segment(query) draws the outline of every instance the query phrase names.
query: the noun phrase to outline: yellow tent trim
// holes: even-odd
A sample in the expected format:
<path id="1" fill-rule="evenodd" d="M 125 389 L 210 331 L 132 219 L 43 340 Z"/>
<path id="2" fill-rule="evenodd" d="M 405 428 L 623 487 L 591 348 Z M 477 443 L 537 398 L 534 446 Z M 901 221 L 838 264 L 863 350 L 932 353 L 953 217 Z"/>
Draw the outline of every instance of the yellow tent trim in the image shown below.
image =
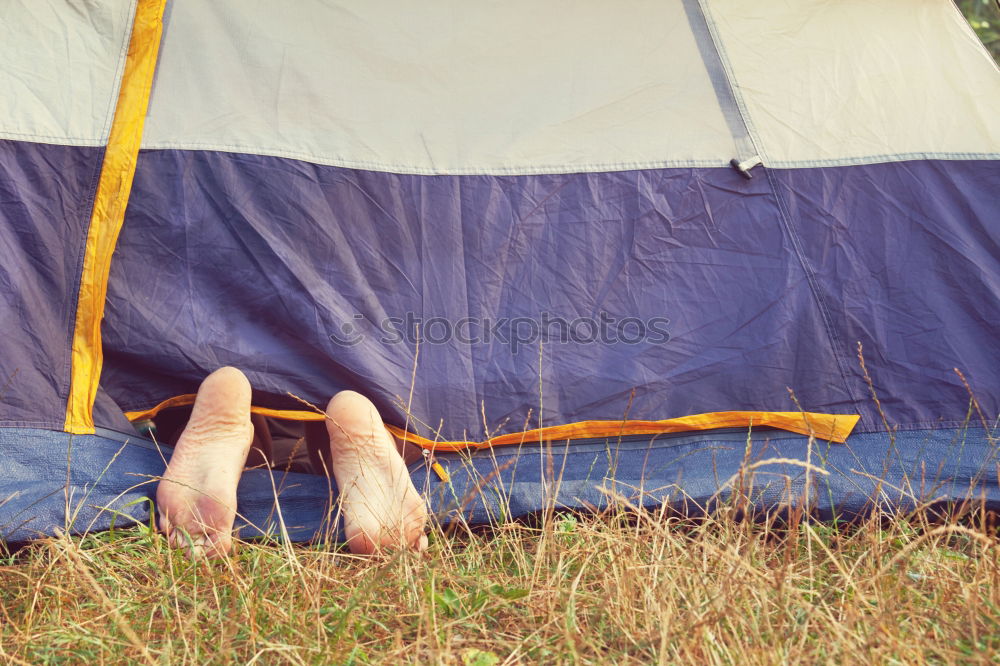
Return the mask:
<path id="1" fill-rule="evenodd" d="M 804 435 L 811 435 L 824 441 L 845 442 L 859 419 L 859 415 L 830 414 L 799 412 L 728 411 L 693 415 L 663 420 L 585 421 L 570 424 L 553 426 L 497 436 L 484 441 L 434 441 L 391 425 L 387 427 L 397 438 L 433 451 L 456 451 L 546 441 L 560 441 L 589 438 L 613 438 L 632 435 L 653 435 L 708 430 L 727 427 L 772 427 Z M 279 410 L 254 406 L 250 409 L 254 413 L 281 419 L 305 421 L 321 421 L 326 417 L 319 412 L 300 410 Z M 153 418 L 163 409 L 194 404 L 195 394 L 187 394 L 168 399 L 148 410 L 127 412 L 126 416 L 133 421 Z"/>
<path id="2" fill-rule="evenodd" d="M 79 291 L 71 356 L 71 376 L 64 429 L 69 433 L 90 434 L 95 432 L 92 413 L 103 361 L 100 327 L 104 309 L 111 258 L 123 221 L 133 179 L 162 31 L 162 17 L 166 0 L 138 0 L 116 108 L 98 184 L 87 237 Z"/>

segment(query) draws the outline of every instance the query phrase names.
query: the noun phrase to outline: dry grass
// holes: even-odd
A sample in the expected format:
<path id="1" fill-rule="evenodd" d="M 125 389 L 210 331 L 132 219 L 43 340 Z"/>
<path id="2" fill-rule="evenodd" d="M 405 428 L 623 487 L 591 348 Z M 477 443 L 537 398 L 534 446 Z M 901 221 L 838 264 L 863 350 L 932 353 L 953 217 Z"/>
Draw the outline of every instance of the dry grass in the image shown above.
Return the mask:
<path id="1" fill-rule="evenodd" d="M 487 532 L 433 533 L 430 550 L 421 557 L 407 553 L 381 559 L 361 559 L 332 549 L 244 543 L 230 560 L 193 563 L 166 548 L 162 538 L 144 529 L 40 542 L 0 562 L 0 661 L 12 663 L 87 662 L 230 663 L 559 663 L 738 663 L 837 662 L 857 663 L 988 662 L 1000 649 L 1000 549 L 991 532 L 971 519 L 931 526 L 921 517 L 876 519 L 844 529 L 802 520 L 783 526 L 731 520 L 724 514 L 700 521 L 622 512 L 590 517 L 551 515 L 536 526 L 508 525 Z"/>

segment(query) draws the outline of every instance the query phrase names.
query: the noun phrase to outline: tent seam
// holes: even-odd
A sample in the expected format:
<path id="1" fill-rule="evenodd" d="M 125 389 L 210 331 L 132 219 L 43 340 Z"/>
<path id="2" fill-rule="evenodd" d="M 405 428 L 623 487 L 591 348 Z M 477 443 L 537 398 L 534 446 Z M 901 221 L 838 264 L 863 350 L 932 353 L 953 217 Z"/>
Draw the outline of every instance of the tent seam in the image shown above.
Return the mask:
<path id="1" fill-rule="evenodd" d="M 855 411 L 862 413 L 860 409 L 863 401 L 855 392 L 849 378 L 848 366 L 841 352 L 842 344 L 834 329 L 830 311 L 820 292 L 815 270 L 811 266 L 806 257 L 800 240 L 792 224 L 792 217 L 774 179 L 773 170 L 764 166 L 764 172 L 777 205 L 779 216 L 791 242 L 796 255 L 804 272 L 817 308 L 823 322 L 831 349 L 843 379 L 846 392 L 854 404 Z"/>
<path id="2" fill-rule="evenodd" d="M 115 76 L 115 86 L 110 95 L 105 113 L 105 119 L 102 127 L 98 145 L 105 145 L 109 142 L 111 130 L 123 82 L 128 53 L 132 39 L 133 29 L 125 31 L 117 60 Z M 126 26 L 134 26 L 139 0 L 132 0 L 127 10 L 129 16 L 125 23 Z"/>
<path id="3" fill-rule="evenodd" d="M 861 404 L 859 398 L 855 395 L 846 370 L 847 366 L 839 350 L 838 339 L 833 328 L 829 310 L 821 296 L 814 271 L 807 260 L 798 237 L 791 222 L 791 216 L 768 167 L 771 163 L 742 95 L 738 81 L 715 22 L 706 0 L 698 0 L 702 9 L 720 59 L 730 84 L 730 88 L 745 126 L 757 151 L 757 155 L 764 163 L 764 171 L 771 191 L 774 196 L 782 226 L 788 236 L 805 276 L 825 329 L 832 353 L 837 362 L 847 395 L 853 402 L 856 410 Z"/>
<path id="4" fill-rule="evenodd" d="M 308 153 L 267 148 L 258 146 L 177 142 L 159 142 L 141 147 L 141 152 L 213 152 L 255 157 L 266 157 L 299 161 L 310 165 L 390 174 L 426 176 L 482 176 L 515 177 L 538 175 L 565 175 L 598 173 L 610 171 L 621 172 L 657 169 L 692 169 L 697 168 L 730 169 L 730 164 L 726 161 L 671 159 L 665 160 L 549 165 L 526 167 L 513 166 L 476 169 L 460 168 L 445 170 L 405 164 L 377 162 L 324 157 Z M 768 166 L 779 168 L 799 168 L 847 166 L 925 160 L 1000 160 L 1000 153 L 946 152 L 914 152 L 893 154 L 863 155 L 849 157 L 809 160 L 767 160 Z"/>

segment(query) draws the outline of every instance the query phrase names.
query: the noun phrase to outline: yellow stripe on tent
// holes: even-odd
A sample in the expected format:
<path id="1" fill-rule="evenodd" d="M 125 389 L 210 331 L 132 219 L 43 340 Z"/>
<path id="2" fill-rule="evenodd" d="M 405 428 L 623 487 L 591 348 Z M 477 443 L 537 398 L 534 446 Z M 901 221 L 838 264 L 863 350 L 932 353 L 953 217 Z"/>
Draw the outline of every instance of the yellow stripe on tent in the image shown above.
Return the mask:
<path id="1" fill-rule="evenodd" d="M 386 427 L 399 438 L 431 450 L 442 451 L 457 451 L 471 448 L 477 449 L 543 441 L 565 441 L 574 439 L 609 438 L 636 435 L 655 435 L 709 430 L 730 427 L 772 427 L 828 441 L 844 443 L 859 419 L 860 415 L 842 415 L 799 412 L 776 412 L 730 411 L 692 415 L 663 420 L 587 421 L 541 428 L 498 436 L 481 442 L 467 441 L 434 441 L 392 426 Z"/>
<path id="2" fill-rule="evenodd" d="M 71 358 L 71 376 L 64 429 L 69 433 L 90 434 L 94 432 L 93 409 L 103 361 L 100 327 L 104 309 L 111 258 L 123 220 L 132 184 L 162 31 L 162 17 L 166 0 L 138 0 L 116 108 L 98 184 L 87 238 L 79 291 Z"/>
<path id="3" fill-rule="evenodd" d="M 856 414 L 830 414 L 802 412 L 726 411 L 685 416 L 664 420 L 586 421 L 502 435 L 482 441 L 435 441 L 390 425 L 386 427 L 398 438 L 433 451 L 456 451 L 546 441 L 560 441 L 591 438 L 614 438 L 633 435 L 654 435 L 708 430 L 729 427 L 772 427 L 828 441 L 844 443 L 861 417 Z M 195 394 L 185 394 L 168 399 L 148 410 L 126 412 L 126 417 L 133 421 L 152 419 L 165 408 L 192 405 L 195 399 Z M 321 421 L 326 417 L 320 412 L 300 410 L 281 410 L 252 406 L 250 412 L 279 419 L 306 421 Z"/>

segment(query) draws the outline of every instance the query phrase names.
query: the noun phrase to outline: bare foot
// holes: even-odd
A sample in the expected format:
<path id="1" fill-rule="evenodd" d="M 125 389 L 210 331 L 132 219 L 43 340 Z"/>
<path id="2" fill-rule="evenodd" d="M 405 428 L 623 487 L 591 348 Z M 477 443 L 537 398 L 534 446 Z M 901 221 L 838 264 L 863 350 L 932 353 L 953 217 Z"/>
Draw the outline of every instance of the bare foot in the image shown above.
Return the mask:
<path id="1" fill-rule="evenodd" d="M 246 461 L 253 435 L 250 414 L 251 387 L 243 373 L 236 368 L 224 367 L 209 375 L 200 386 L 190 419 L 179 439 L 156 494 L 159 529 L 167 536 L 170 547 L 179 548 L 192 545 L 192 556 L 218 556 L 230 551 L 236 508 L 236 488 Z"/>
<path id="2" fill-rule="evenodd" d="M 377 410 L 367 398 L 353 391 L 343 391 L 334 396 L 327 407 L 327 429 L 330 439 L 331 463 L 341 498 L 347 544 L 353 553 L 370 554 L 388 547 L 410 547 L 419 551 L 427 547 L 427 538 L 424 533 L 427 517 L 425 505 L 415 488 L 391 434 L 387 431 Z"/>

